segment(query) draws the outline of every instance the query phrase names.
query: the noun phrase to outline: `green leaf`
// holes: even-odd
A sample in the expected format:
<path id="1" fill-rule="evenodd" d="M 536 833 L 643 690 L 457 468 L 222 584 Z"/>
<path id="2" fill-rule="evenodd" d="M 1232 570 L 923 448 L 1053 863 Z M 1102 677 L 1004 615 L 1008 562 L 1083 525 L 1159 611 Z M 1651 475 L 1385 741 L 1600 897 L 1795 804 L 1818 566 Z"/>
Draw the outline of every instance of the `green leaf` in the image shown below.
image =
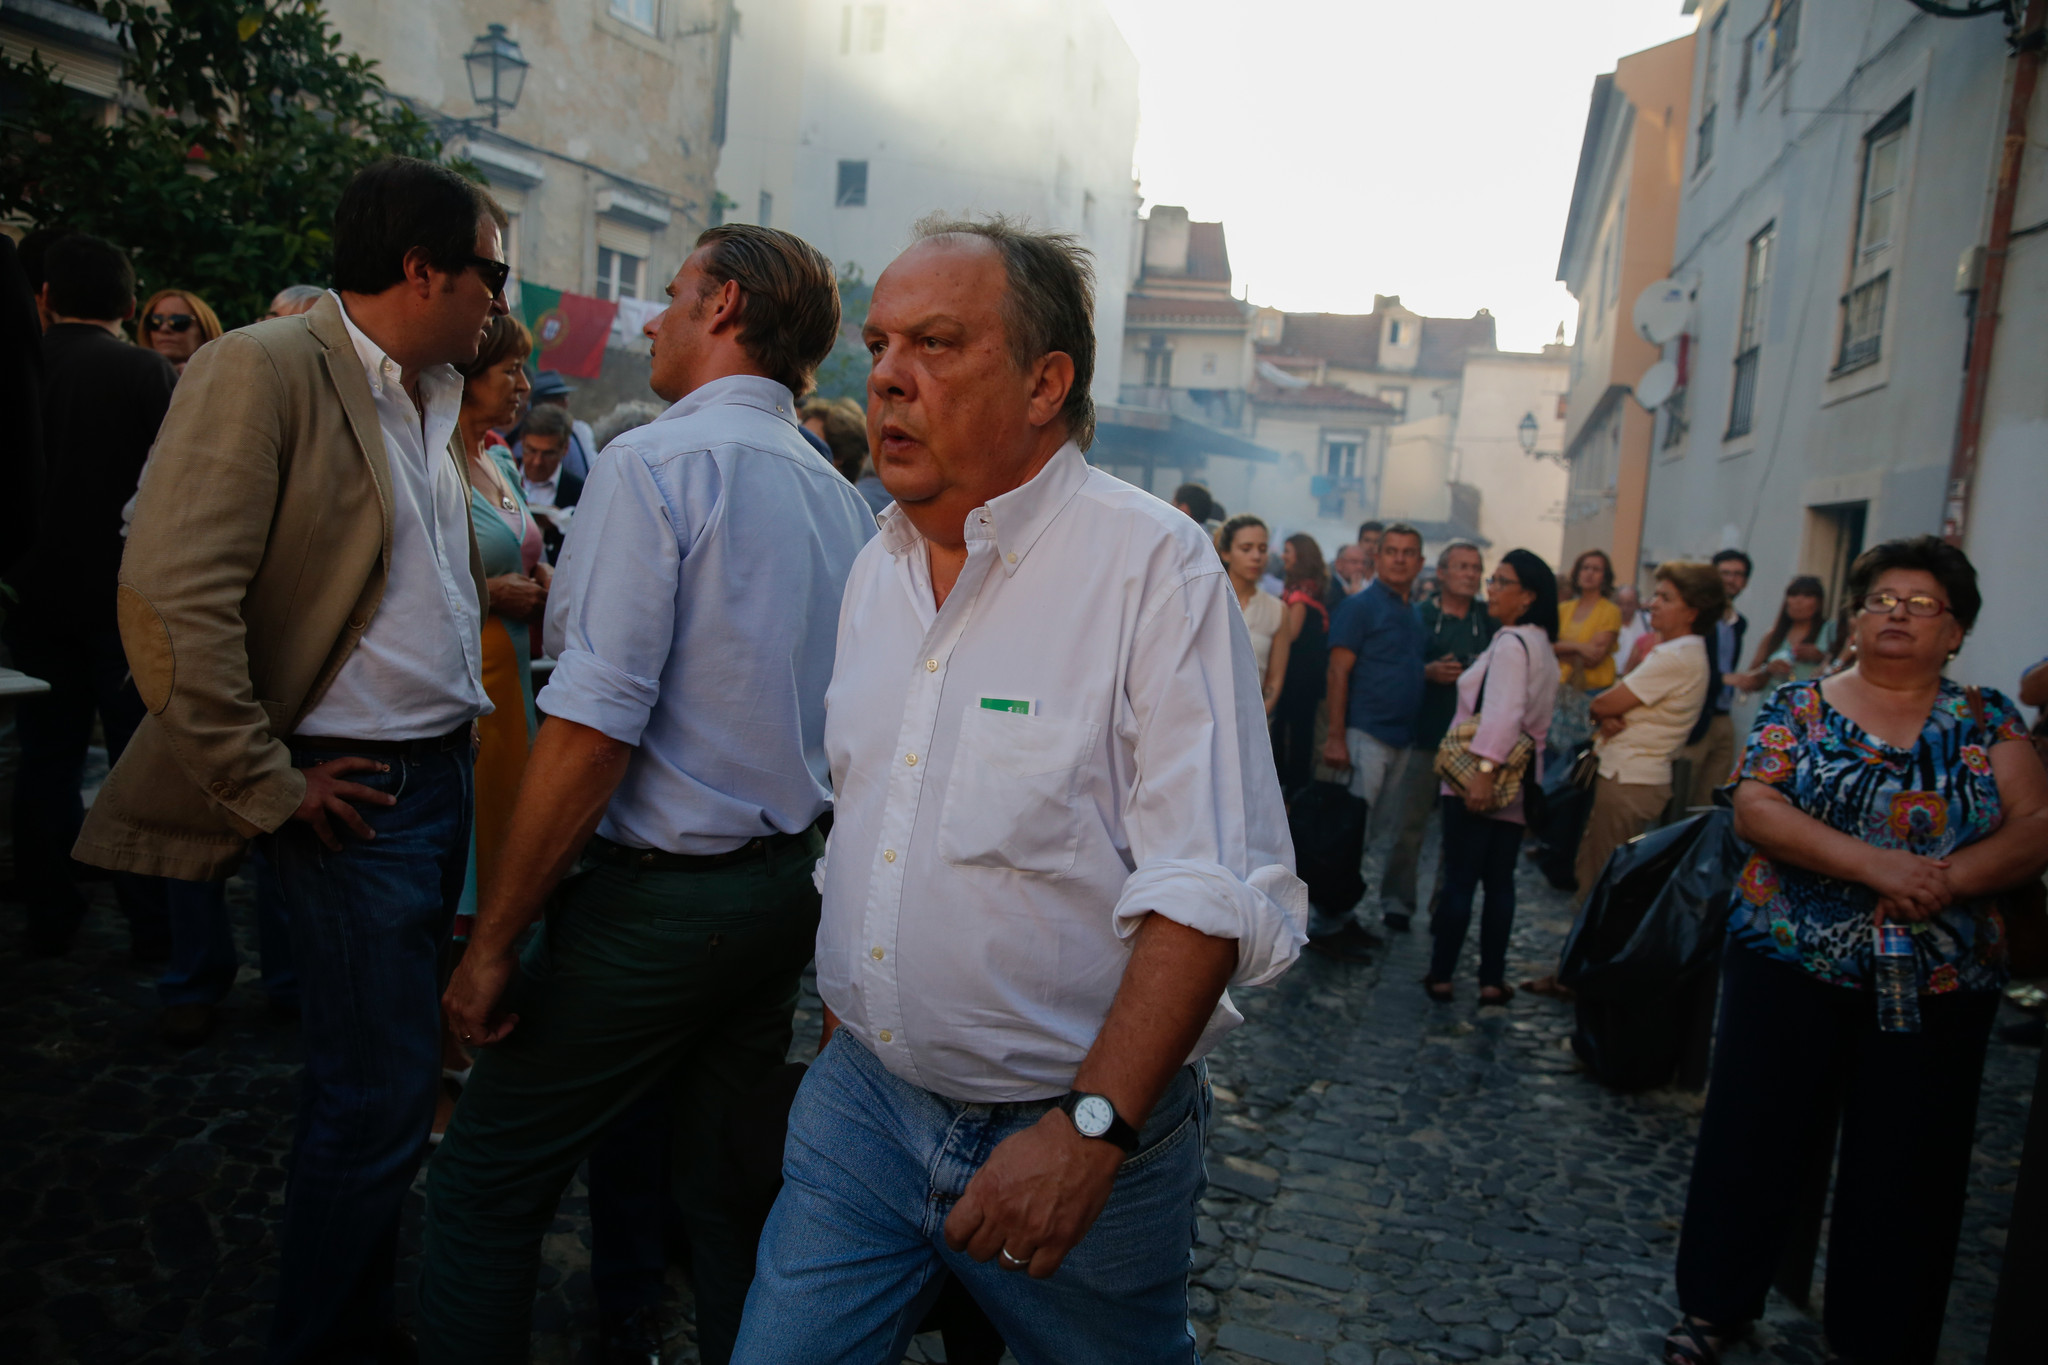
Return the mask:
<path id="1" fill-rule="evenodd" d="M 264 22 L 264 15 L 260 12 L 252 12 L 241 17 L 237 24 L 237 32 L 239 39 L 245 43 L 260 30 Z"/>

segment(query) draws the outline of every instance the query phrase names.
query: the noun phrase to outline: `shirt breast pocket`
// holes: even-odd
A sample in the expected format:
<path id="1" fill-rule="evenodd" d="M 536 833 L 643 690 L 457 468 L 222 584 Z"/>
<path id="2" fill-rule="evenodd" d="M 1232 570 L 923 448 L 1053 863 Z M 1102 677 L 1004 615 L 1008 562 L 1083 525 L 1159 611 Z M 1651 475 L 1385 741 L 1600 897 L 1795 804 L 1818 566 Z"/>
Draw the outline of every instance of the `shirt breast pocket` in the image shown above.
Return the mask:
<path id="1" fill-rule="evenodd" d="M 1082 826 L 1076 803 L 1087 763 L 1093 752 L 1100 727 L 1092 723 L 977 709 L 963 712 L 959 742 L 946 788 L 938 835 L 939 856 L 954 865 L 998 869 L 1059 877 L 1070 873 L 1075 863 Z"/>

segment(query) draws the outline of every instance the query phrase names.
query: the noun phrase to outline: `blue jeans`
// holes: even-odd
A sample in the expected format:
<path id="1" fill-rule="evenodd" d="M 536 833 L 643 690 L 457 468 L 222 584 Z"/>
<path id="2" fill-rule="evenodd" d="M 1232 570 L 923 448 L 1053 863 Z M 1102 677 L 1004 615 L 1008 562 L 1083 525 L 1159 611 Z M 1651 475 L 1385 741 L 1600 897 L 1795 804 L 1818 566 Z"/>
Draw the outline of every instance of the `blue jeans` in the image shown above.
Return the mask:
<path id="1" fill-rule="evenodd" d="M 1029 1365 L 1134 1365 L 1197 1360 L 1187 1321 L 1187 1279 L 1198 1201 L 1206 1186 L 1202 1154 L 1212 1107 L 1205 1069 L 1200 1063 L 1178 1072 L 1141 1131 L 1141 1149 L 1123 1163 L 1103 1213 L 1053 1276 L 1039 1281 L 948 1249 L 943 1222 L 995 1145 L 1036 1123 L 1057 1101 L 967 1105 L 925 1091 L 896 1078 L 861 1044 L 842 1029 L 810 1068 L 792 1108 L 784 1160 L 785 1183 L 765 1229 L 734 1359 L 737 1365 L 894 1365 L 951 1271 L 979 1303 L 1019 1361 Z"/>
<path id="2" fill-rule="evenodd" d="M 165 878 L 159 880 L 171 929 L 172 953 L 168 968 L 157 984 L 162 1005 L 219 1004 L 233 987 L 239 963 L 223 881 L 194 882 Z M 245 874 L 253 884 L 257 908 L 259 953 L 264 994 L 279 1008 L 297 1008 L 298 978 L 291 956 L 287 922 L 277 878 L 259 852 L 247 862 Z"/>
<path id="3" fill-rule="evenodd" d="M 330 853 L 305 824 L 293 820 L 260 842 L 286 904 L 292 955 L 299 969 L 305 1067 L 280 1239 L 280 1281 L 267 1358 L 276 1365 L 315 1358 L 352 1364 L 374 1360 L 379 1337 L 396 1323 L 394 1280 L 401 1209 L 425 1151 L 440 1080 L 438 963 L 463 886 L 473 811 L 472 763 L 466 747 L 421 758 L 377 757 L 390 771 L 351 774 L 349 780 L 397 796 L 396 805 L 357 808 L 377 837 L 364 842 L 341 830 L 342 851 Z M 303 767 L 344 754 L 293 746 L 293 761 Z"/>

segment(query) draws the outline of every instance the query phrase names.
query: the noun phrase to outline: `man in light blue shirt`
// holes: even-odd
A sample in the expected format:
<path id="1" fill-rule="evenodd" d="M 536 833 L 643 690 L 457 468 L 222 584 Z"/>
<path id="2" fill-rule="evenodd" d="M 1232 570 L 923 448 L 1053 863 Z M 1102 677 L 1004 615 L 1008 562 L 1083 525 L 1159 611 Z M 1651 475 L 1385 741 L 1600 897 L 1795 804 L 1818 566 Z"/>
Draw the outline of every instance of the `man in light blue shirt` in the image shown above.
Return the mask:
<path id="1" fill-rule="evenodd" d="M 752 1272 L 752 1239 L 728 1214 L 724 1127 L 730 1106 L 783 1062 L 801 973 L 812 952 L 820 905 L 811 877 L 831 796 L 822 738 L 841 598 L 854 559 L 876 525 L 861 497 L 799 434 L 795 399 L 838 335 L 836 273 L 823 254 L 790 234 L 741 223 L 707 231 L 668 289 L 672 305 L 650 324 L 653 389 L 674 404 L 661 418 L 618 439 L 592 469 L 554 577 L 546 634 L 558 668 L 536 702 L 545 714 L 494 877 L 484 887 L 468 951 L 443 1001 L 457 1034 L 483 1050 L 430 1173 L 419 1312 L 423 1358 L 524 1362 L 540 1242 L 573 1171 L 605 1128 L 655 1086 L 667 1087 L 677 1119 L 675 1187 L 689 1229 L 701 1359 L 727 1360 Z M 546 906 L 547 922 L 519 961 L 512 947 Z M 548 900 L 581 853 L 585 867 Z"/>

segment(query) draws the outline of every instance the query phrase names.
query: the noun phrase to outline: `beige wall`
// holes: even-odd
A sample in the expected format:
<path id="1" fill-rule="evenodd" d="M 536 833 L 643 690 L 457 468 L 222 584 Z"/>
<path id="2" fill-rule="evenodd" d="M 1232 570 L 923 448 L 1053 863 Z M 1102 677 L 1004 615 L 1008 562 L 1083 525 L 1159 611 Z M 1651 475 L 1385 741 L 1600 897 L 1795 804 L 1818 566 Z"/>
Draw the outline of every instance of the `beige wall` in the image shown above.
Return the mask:
<path id="1" fill-rule="evenodd" d="M 504 23 L 530 63 L 519 106 L 501 119 L 502 141 L 483 129 L 476 140 L 499 148 L 499 157 L 476 156 L 503 202 L 519 216 L 516 266 L 524 279 L 580 293 L 595 292 L 600 230 L 617 248 L 643 247 L 650 253 L 637 289 L 641 298 L 657 296 L 708 219 L 716 160 L 711 133 L 720 37 L 714 22 L 723 11 L 717 0 L 659 0 L 657 32 L 649 34 L 613 15 L 610 0 L 326 0 L 329 14 L 345 45 L 376 61 L 392 90 L 456 118 L 476 114 L 462 57 L 490 22 Z M 653 221 L 630 204 L 601 212 L 605 190 L 652 205 L 668 222 Z M 525 161 L 540 174 L 538 181 L 500 165 L 506 159 Z"/>

